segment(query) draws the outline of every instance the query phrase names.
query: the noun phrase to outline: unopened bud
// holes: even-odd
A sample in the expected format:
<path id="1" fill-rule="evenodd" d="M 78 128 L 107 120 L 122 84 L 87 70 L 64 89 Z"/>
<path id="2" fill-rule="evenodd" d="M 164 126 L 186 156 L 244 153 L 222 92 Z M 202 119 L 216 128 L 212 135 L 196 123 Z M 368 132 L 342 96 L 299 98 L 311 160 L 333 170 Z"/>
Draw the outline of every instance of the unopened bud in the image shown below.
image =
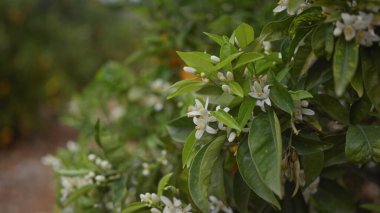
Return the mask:
<path id="1" fill-rule="evenodd" d="M 183 69 L 185 72 L 193 74 L 196 73 L 197 70 L 195 68 L 191 67 L 186 67 L 186 65 Z"/>
<path id="2" fill-rule="evenodd" d="M 213 54 L 210 58 L 213 64 L 216 64 L 220 62 L 220 58 L 214 55 Z"/>
<path id="3" fill-rule="evenodd" d="M 218 79 L 221 81 L 225 81 L 226 79 L 222 72 L 218 72 L 217 75 Z"/>
<path id="4" fill-rule="evenodd" d="M 301 102 L 301 106 L 304 107 L 308 107 L 309 106 L 309 102 L 305 100 L 302 100 Z"/>
<path id="5" fill-rule="evenodd" d="M 234 80 L 234 76 L 232 72 L 228 71 L 226 75 L 227 76 L 227 80 L 232 81 Z"/>
<path id="6" fill-rule="evenodd" d="M 222 90 L 227 93 L 231 93 L 231 90 L 229 86 L 224 84 L 223 86 L 222 84 Z"/>
<path id="7" fill-rule="evenodd" d="M 96 159 L 96 155 L 92 154 L 90 154 L 89 153 L 88 158 L 90 161 L 94 161 Z"/>
<path id="8" fill-rule="evenodd" d="M 236 133 L 235 132 L 231 132 L 228 138 L 228 139 L 229 142 L 233 142 L 234 141 L 236 137 Z"/>

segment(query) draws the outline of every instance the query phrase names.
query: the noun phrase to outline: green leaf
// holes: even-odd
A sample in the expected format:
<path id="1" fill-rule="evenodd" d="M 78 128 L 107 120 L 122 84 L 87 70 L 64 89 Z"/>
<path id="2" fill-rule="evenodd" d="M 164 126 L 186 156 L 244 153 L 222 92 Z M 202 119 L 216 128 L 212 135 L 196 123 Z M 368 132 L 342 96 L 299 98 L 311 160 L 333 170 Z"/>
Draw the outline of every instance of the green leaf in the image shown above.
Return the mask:
<path id="1" fill-rule="evenodd" d="M 100 121 L 101 120 L 97 119 L 94 129 L 95 129 L 95 142 L 96 142 L 98 146 L 102 148 L 102 145 L 100 135 Z"/>
<path id="2" fill-rule="evenodd" d="M 203 212 L 208 212 L 208 189 L 210 182 L 210 178 L 212 171 L 214 165 L 217 160 L 225 140 L 225 136 L 219 136 L 218 138 L 203 147 L 197 154 L 194 159 L 190 169 L 189 175 L 189 179 L 188 184 L 191 197 L 197 207 Z"/>
<path id="3" fill-rule="evenodd" d="M 292 74 L 295 78 L 300 78 L 304 76 L 314 63 L 315 63 L 317 59 L 316 57 L 312 51 L 311 47 L 307 45 L 299 47 L 299 48 L 294 57 L 294 63 L 293 67 Z"/>
<path id="4" fill-rule="evenodd" d="M 264 26 L 263 30 L 261 32 L 259 41 L 271 41 L 280 40 L 288 36 L 288 33 L 289 27 L 292 22 L 294 18 L 295 17 L 288 17 L 288 18 L 278 21 L 271 22 Z"/>
<path id="5" fill-rule="evenodd" d="M 84 169 L 72 170 L 67 169 L 64 169 L 56 171 L 59 175 L 64 176 L 81 176 L 87 174 L 88 174 L 89 170 Z"/>
<path id="6" fill-rule="evenodd" d="M 349 124 L 349 114 L 346 108 L 343 106 L 341 104 L 337 99 L 328 95 L 323 94 L 314 97 L 314 101 L 318 104 L 321 109 L 325 112 L 332 118 L 338 121 L 343 124 Z"/>
<path id="7" fill-rule="evenodd" d="M 362 97 L 364 93 L 364 89 L 362 77 L 362 73 L 360 69 L 355 73 L 355 74 L 353 78 L 352 77 L 351 85 L 353 88 L 357 93 L 359 97 Z"/>
<path id="8" fill-rule="evenodd" d="M 244 48 L 250 44 L 254 39 L 254 32 L 253 28 L 249 25 L 245 23 L 243 23 L 239 25 L 234 32 L 235 37 L 238 42 L 238 46 L 242 48 Z"/>
<path id="9" fill-rule="evenodd" d="M 215 68 L 214 66 L 213 71 L 217 71 L 223 68 L 227 65 L 228 65 L 235 59 L 240 56 L 243 52 L 239 52 L 228 56 L 228 57 L 219 63 L 215 65 Z"/>
<path id="10" fill-rule="evenodd" d="M 357 68 L 359 57 L 359 48 L 358 44 L 354 41 L 348 42 L 342 37 L 340 37 L 337 42 L 335 48 L 334 58 L 333 65 L 333 73 L 335 85 L 335 91 L 338 96 L 340 96 L 344 93 L 346 88 L 351 81 L 354 75 Z"/>
<path id="11" fill-rule="evenodd" d="M 272 72 L 269 72 L 268 78 L 270 85 L 271 83 L 270 91 L 270 95 L 269 93 L 270 98 L 274 103 L 275 105 L 284 111 L 290 113 L 288 114 L 292 114 L 294 109 L 293 101 L 287 89 L 280 83 L 277 80 Z"/>
<path id="12" fill-rule="evenodd" d="M 161 179 L 158 184 L 157 191 L 157 195 L 160 196 L 163 194 L 163 191 L 166 186 L 170 180 L 170 179 L 173 174 L 174 173 L 170 173 L 168 174 L 161 178 Z"/>
<path id="13" fill-rule="evenodd" d="M 253 162 L 256 167 L 259 176 L 268 187 L 276 194 L 280 197 L 282 197 L 281 171 L 282 149 L 282 144 L 280 124 L 276 115 L 273 111 L 271 111 L 259 115 L 253 119 L 248 138 L 249 146 L 250 151 Z"/>
<path id="14" fill-rule="evenodd" d="M 182 150 L 182 162 L 183 168 L 191 166 L 190 165 L 189 161 L 190 159 L 190 155 L 196 142 L 195 134 L 196 130 L 193 130 L 189 135 L 186 140 L 184 146 Z"/>
<path id="15" fill-rule="evenodd" d="M 329 149 L 333 147 L 333 144 L 325 142 L 320 140 L 318 136 L 313 135 L 303 134 L 301 132 L 301 134 L 293 136 L 293 145 L 296 149 L 298 154 L 303 155 L 309 155 L 324 151 Z"/>
<path id="16" fill-rule="evenodd" d="M 122 212 L 123 213 L 128 213 L 141 212 L 143 210 L 147 210 L 148 208 L 144 203 L 138 202 L 134 202 L 129 204 L 128 205 Z"/>
<path id="17" fill-rule="evenodd" d="M 311 44 L 313 51 L 316 56 L 321 57 L 325 55 L 331 55 L 332 50 L 330 50 L 331 48 L 331 36 L 333 42 L 334 38 L 333 34 L 334 26 L 329 23 L 324 23 L 316 27 L 311 40 Z"/>
<path id="18" fill-rule="evenodd" d="M 186 116 L 182 116 L 169 122 L 169 123 L 166 127 L 167 130 L 170 136 L 174 141 L 181 142 L 181 143 L 185 142 L 190 133 L 194 130 L 194 125 L 192 120 Z"/>
<path id="19" fill-rule="evenodd" d="M 224 41 L 223 37 L 215 34 L 204 32 L 204 34 L 205 34 L 211 39 L 221 46 L 223 45 Z"/>
<path id="20" fill-rule="evenodd" d="M 241 55 L 237 61 L 237 62 L 234 68 L 236 69 L 240 67 L 248 64 L 259 60 L 264 58 L 264 55 L 260 53 L 253 52 L 249 52 Z"/>
<path id="21" fill-rule="evenodd" d="M 370 203 L 366 203 L 368 204 L 363 204 L 360 206 L 361 208 L 376 212 L 380 212 L 380 204 Z"/>
<path id="22" fill-rule="evenodd" d="M 365 50 L 361 51 L 362 67 L 362 77 L 365 90 L 366 94 L 377 110 L 379 113 L 380 111 L 380 59 L 379 61 L 380 55 L 380 48 L 378 47 L 375 47 L 371 48 L 365 48 Z"/>
<path id="23" fill-rule="evenodd" d="M 346 143 L 345 152 L 347 159 L 353 162 L 358 163 L 363 163 L 367 162 L 371 159 L 377 162 L 380 162 L 380 126 L 367 126 L 358 125 L 354 126 L 350 126 L 347 132 L 346 139 Z"/>
<path id="24" fill-rule="evenodd" d="M 226 125 L 230 127 L 239 131 L 241 131 L 241 129 L 239 125 L 235 119 L 228 113 L 221 109 L 217 111 L 212 111 L 211 114 L 213 116 L 220 122 L 221 122 Z"/>
<path id="25" fill-rule="evenodd" d="M 212 56 L 203 52 L 180 52 L 178 51 L 177 53 L 180 57 L 188 66 L 193 67 L 200 73 L 203 72 L 207 74 L 208 73 L 212 70 L 213 70 L 214 67 L 210 58 Z"/>
<path id="26" fill-rule="evenodd" d="M 248 121 L 252 116 L 252 113 L 254 109 L 256 102 L 256 100 L 252 98 L 248 97 L 247 98 L 246 97 L 242 103 L 241 103 L 238 114 L 238 121 L 240 128 L 244 128 Z"/>
<path id="27" fill-rule="evenodd" d="M 186 82 L 186 84 L 183 84 L 175 90 L 175 91 L 168 95 L 167 99 L 170 99 L 183 94 L 192 92 L 199 89 L 205 85 L 205 83 L 203 82 L 196 81 L 192 81 L 190 82 Z"/>
<path id="28" fill-rule="evenodd" d="M 210 182 L 208 190 L 208 194 L 211 195 L 216 196 L 216 197 L 224 202 L 226 202 L 226 192 L 224 180 L 224 170 L 223 165 L 224 167 L 224 153 L 220 153 L 220 154 L 212 169 L 211 177 L 210 178 Z"/>
<path id="29" fill-rule="evenodd" d="M 239 213 L 248 213 L 248 208 L 250 197 L 251 192 L 250 188 L 243 179 L 240 174 L 241 173 L 237 173 L 234 178 L 233 186 L 233 190 L 234 198 L 236 205 L 239 211 Z M 247 154 L 250 158 L 249 150 L 247 145 Z M 268 189 L 270 193 L 271 193 L 269 189 Z"/>
<path id="30" fill-rule="evenodd" d="M 189 84 L 192 84 L 194 82 L 200 82 L 195 80 L 197 78 L 191 78 L 193 79 L 188 79 L 179 81 L 170 86 L 167 90 L 170 90 L 174 88 L 179 88 L 185 86 Z"/>
<path id="31" fill-rule="evenodd" d="M 94 184 L 89 184 L 91 185 L 87 185 L 80 188 L 71 193 L 68 198 L 64 201 L 63 206 L 67 206 L 71 203 L 73 202 L 86 193 L 95 188 L 96 188 L 96 185 Z"/>
<path id="32" fill-rule="evenodd" d="M 237 153 L 237 162 L 239 169 L 240 174 L 249 187 L 260 197 L 272 205 L 277 209 L 280 209 L 280 205 L 278 201 L 271 190 L 266 184 L 263 179 L 260 175 L 258 169 L 258 165 L 253 160 L 249 148 L 247 140 L 240 142 Z M 269 166 L 268 164 L 268 168 L 270 168 Z"/>
<path id="33" fill-rule="evenodd" d="M 244 97 L 244 93 L 242 88 L 239 83 L 238 83 L 234 81 L 230 81 L 232 82 L 228 82 L 228 86 L 229 85 L 232 92 L 234 94 L 242 98 Z"/>
<path id="34" fill-rule="evenodd" d="M 305 177 L 305 187 L 311 184 L 320 174 L 324 166 L 324 153 L 322 152 L 318 152 L 308 155 L 304 155 L 301 157 L 301 161 L 304 169 Z"/>
<path id="35" fill-rule="evenodd" d="M 301 100 L 310 98 L 314 98 L 313 97 L 309 92 L 304 90 L 292 91 L 290 90 L 289 92 L 293 100 Z"/>

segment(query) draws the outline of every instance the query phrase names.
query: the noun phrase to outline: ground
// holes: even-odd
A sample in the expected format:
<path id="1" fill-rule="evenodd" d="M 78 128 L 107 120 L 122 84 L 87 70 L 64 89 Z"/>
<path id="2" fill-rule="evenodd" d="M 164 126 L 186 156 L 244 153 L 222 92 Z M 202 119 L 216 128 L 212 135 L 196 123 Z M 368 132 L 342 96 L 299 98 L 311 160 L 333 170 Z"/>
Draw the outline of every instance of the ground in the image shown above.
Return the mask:
<path id="1" fill-rule="evenodd" d="M 33 136 L 17 140 L 8 148 L 0 151 L 0 213 L 49 213 L 53 212 L 54 205 L 55 201 L 54 192 L 53 174 L 51 169 L 41 164 L 41 157 L 49 153 L 54 153 L 57 148 L 65 146 L 67 140 L 75 140 L 76 136 L 76 131 L 59 123 L 57 119 L 53 119 L 45 129 L 38 132 Z"/>

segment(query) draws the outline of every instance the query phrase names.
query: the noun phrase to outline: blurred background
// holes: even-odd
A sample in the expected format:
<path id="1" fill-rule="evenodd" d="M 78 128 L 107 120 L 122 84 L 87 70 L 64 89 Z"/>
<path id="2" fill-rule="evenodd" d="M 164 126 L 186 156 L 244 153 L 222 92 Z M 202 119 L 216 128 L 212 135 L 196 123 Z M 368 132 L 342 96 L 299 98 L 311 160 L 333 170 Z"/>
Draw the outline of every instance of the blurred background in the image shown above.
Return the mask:
<path id="1" fill-rule="evenodd" d="M 175 51 L 198 50 L 212 51 L 211 43 L 203 33 L 228 34 L 242 22 L 247 22 L 255 27 L 255 31 L 259 32 L 264 21 L 273 19 L 272 9 L 277 1 L 237 0 L 159 0 L 33 0 L 0 0 L 0 212 L 52 212 L 54 203 L 54 185 L 51 181 L 52 172 L 40 163 L 40 158 L 48 153 L 53 153 L 60 147 L 64 147 L 69 140 L 76 140 L 79 131 L 86 129 L 83 122 L 77 122 L 84 117 L 75 118 L 66 115 L 77 109 L 72 100 L 79 96 L 85 90 L 92 90 L 93 100 L 87 102 L 87 107 L 98 104 L 102 96 L 97 96 L 108 89 L 98 85 L 96 89 L 88 89 L 93 81 L 99 80 L 98 70 L 106 74 L 108 68 L 117 69 L 121 76 L 134 76 L 136 82 L 148 82 L 157 77 L 163 78 L 170 82 L 187 77 L 181 70 L 183 65 L 176 55 Z M 136 132 L 131 126 L 131 131 L 137 134 Z M 88 124 L 94 124 L 92 119 Z"/>

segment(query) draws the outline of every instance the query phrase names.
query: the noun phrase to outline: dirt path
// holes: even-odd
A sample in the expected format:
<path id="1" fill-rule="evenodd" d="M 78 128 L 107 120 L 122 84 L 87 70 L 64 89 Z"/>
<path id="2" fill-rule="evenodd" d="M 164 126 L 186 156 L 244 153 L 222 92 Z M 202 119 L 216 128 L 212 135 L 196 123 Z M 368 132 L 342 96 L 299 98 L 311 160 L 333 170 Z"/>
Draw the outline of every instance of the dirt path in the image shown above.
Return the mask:
<path id="1" fill-rule="evenodd" d="M 54 184 L 52 178 L 52 173 L 51 169 L 41 164 L 41 157 L 49 153 L 53 153 L 57 148 L 65 146 L 66 141 L 76 139 L 76 132 L 68 127 L 61 125 L 56 121 L 52 121 L 45 130 L 28 139 L 23 139 L 18 141 L 11 147 L 6 150 L 0 150 L 0 213 L 52 213 L 55 200 L 54 195 Z"/>

